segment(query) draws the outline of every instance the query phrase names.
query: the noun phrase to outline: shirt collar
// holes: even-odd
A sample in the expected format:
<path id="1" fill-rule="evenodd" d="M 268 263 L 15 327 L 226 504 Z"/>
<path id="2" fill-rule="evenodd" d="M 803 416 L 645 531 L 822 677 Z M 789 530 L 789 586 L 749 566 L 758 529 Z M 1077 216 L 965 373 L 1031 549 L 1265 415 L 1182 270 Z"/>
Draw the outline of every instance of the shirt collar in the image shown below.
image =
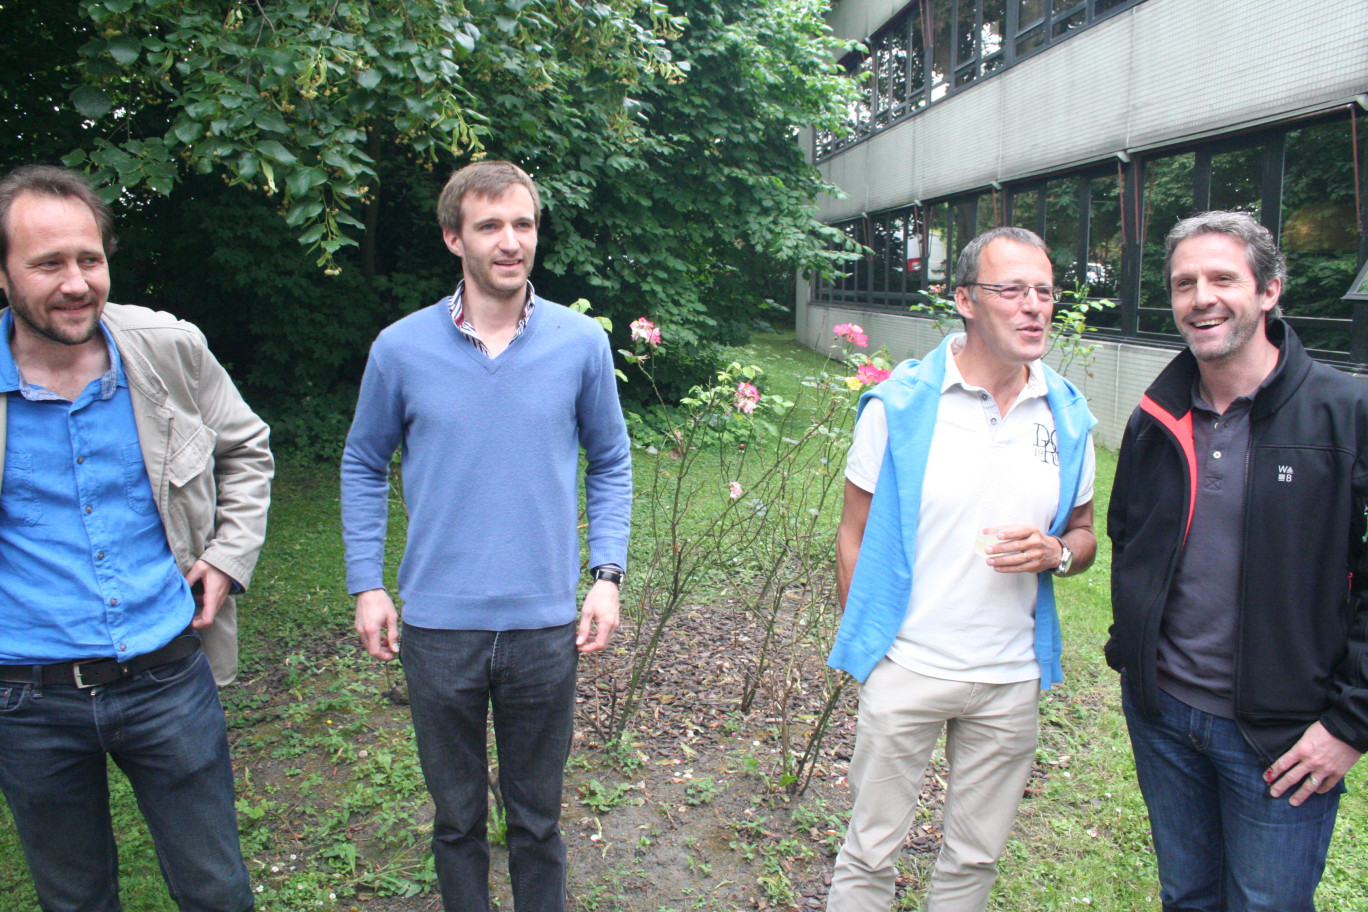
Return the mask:
<path id="1" fill-rule="evenodd" d="M 476 329 L 465 319 L 463 294 L 464 288 L 464 278 L 458 284 L 449 301 L 448 309 L 454 324 L 463 332 L 470 333 Z M 534 305 L 535 290 L 529 279 L 527 286 L 527 293 L 519 322 L 520 326 L 525 324 L 533 309 Z"/>
<path id="2" fill-rule="evenodd" d="M 25 382 L 12 353 L 9 342 L 14 330 L 12 309 L 6 308 L 0 316 L 0 393 L 20 391 L 27 400 L 42 401 L 62 398 L 41 387 Z M 100 379 L 100 398 L 105 401 L 111 398 L 119 386 L 128 386 L 119 352 L 108 329 L 101 319 L 99 326 L 105 340 L 110 361 L 110 367 Z"/>
<path id="3" fill-rule="evenodd" d="M 960 372 L 954 356 L 963 350 L 967 338 L 965 333 L 959 333 L 951 337 L 944 378 L 942 383 L 941 392 L 945 392 L 957 385 L 967 390 L 972 389 Z M 1028 379 L 1017 400 L 1042 397 L 1049 393 L 1042 360 L 1037 359 L 1028 363 Z"/>

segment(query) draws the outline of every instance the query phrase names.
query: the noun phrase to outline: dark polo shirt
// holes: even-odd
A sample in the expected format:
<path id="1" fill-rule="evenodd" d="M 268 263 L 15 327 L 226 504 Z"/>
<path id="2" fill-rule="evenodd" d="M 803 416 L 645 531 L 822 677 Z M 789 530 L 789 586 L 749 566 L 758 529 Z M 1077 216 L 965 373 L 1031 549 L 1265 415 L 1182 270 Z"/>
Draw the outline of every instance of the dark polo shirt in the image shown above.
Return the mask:
<path id="1" fill-rule="evenodd" d="M 1192 387 L 1193 433 L 1198 475 L 1197 492 L 1191 526 L 1169 594 L 1161 624 L 1157 658 L 1159 688 L 1188 705 L 1220 717 L 1233 719 L 1234 651 L 1238 620 L 1247 464 L 1249 451 L 1252 396 L 1238 398 L 1220 415 L 1201 397 L 1199 377 Z M 1263 389 L 1282 371 L 1281 354 L 1277 366 L 1258 388 Z"/>

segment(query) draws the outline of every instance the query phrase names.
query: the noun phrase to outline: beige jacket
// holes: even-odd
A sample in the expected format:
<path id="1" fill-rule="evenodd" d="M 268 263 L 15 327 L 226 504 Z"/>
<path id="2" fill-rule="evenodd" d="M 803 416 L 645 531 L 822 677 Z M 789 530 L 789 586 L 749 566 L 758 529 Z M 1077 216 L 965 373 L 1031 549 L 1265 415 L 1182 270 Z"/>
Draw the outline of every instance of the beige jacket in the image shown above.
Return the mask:
<path id="1" fill-rule="evenodd" d="M 208 349 L 204 336 L 195 326 L 164 312 L 109 303 L 102 314 L 121 356 L 130 391 L 143 458 L 172 553 L 183 573 L 201 558 L 247 588 L 265 535 L 274 462 L 268 446 L 269 427 L 246 405 L 227 373 Z M 237 672 L 236 607 L 230 595 L 218 613 L 215 623 L 201 632 L 204 648 L 219 684 L 231 683 Z M 2 479 L 8 396 L 0 396 L 0 484 Z"/>

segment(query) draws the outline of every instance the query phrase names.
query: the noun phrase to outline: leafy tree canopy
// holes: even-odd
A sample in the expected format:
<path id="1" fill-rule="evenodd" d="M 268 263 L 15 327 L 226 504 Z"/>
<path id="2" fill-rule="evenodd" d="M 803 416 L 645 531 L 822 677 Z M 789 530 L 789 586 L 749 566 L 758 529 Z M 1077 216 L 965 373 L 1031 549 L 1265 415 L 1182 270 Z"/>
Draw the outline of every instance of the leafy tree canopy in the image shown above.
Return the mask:
<path id="1" fill-rule="evenodd" d="M 823 271 L 842 239 L 815 221 L 815 199 L 832 189 L 803 157 L 795 124 L 840 130 L 855 88 L 832 62 L 841 50 L 822 20 L 823 0 L 83 0 L 0 0 L 0 52 L 21 65 L 0 76 L 0 167 L 59 157 L 87 171 L 120 208 L 124 243 L 115 272 L 123 298 L 165 307 L 200 322 L 266 411 L 312 409 L 315 431 L 344 421 L 369 341 L 380 326 L 450 290 L 460 269 L 443 247 L 432 216 L 436 196 L 449 170 L 485 155 L 518 161 L 537 178 L 545 207 L 536 287 L 554 300 L 591 299 L 595 312 L 613 318 L 621 348 L 629 321 L 644 313 L 668 327 L 672 344 L 691 346 L 736 340 L 762 316 L 766 298 L 788 298 L 795 269 Z M 707 359 L 675 359 L 707 376 Z"/>

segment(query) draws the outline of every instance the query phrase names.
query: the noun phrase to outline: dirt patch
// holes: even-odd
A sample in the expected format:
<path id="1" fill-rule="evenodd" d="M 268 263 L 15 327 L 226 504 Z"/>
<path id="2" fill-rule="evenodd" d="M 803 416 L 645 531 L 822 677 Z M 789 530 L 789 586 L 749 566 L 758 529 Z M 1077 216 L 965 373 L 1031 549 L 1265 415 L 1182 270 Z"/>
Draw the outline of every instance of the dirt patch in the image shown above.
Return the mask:
<path id="1" fill-rule="evenodd" d="M 820 683 L 823 658 L 814 645 L 803 645 L 761 676 L 753 708 L 742 713 L 739 697 L 753 676 L 764 628 L 754 616 L 722 604 L 686 608 L 674 618 L 626 739 L 610 745 L 605 737 L 612 701 L 620 695 L 626 669 L 620 655 L 591 656 L 581 663 L 577 735 L 566 777 L 563 829 L 569 850 L 571 909 L 620 911 L 822 909 L 851 797 L 845 777 L 854 742 L 856 688 L 847 685 L 835 707 L 805 793 L 791 796 L 783 781 L 783 740 L 799 750 L 824 705 Z M 441 908 L 427 855 L 432 813 L 414 757 L 401 676 L 363 660 L 348 639 L 317 643 L 247 677 L 229 700 L 245 822 L 244 843 L 255 880 L 264 885 L 263 909 L 352 908 L 384 912 L 427 912 Z M 939 750 L 924 785 L 922 809 L 907 844 L 907 861 L 898 891 L 919 890 L 940 843 L 939 812 L 946 772 Z M 511 911 L 506 851 L 496 845 L 490 865 L 495 907 Z M 775 711 L 786 698 L 787 714 Z"/>

